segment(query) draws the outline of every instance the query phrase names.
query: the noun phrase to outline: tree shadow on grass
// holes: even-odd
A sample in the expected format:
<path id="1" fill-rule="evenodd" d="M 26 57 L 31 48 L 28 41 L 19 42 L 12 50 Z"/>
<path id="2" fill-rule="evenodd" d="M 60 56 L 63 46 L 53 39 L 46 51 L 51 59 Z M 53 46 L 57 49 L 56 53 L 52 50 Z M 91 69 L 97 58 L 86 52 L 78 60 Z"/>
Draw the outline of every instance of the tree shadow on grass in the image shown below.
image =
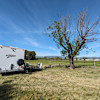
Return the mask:
<path id="1" fill-rule="evenodd" d="M 1 86 L 0 84 L 0 100 L 12 100 L 13 96 L 11 95 L 15 90 L 14 85 L 15 87 L 15 84 L 11 84 L 11 82 L 14 80 L 9 80 L 4 82 L 3 82 Z"/>
<path id="2" fill-rule="evenodd" d="M 75 66 L 75 70 L 77 68 L 85 68 L 87 66 L 85 65 L 78 65 L 80 66 Z M 65 67 L 69 69 L 71 69 L 68 67 L 71 67 L 66 65 Z"/>
<path id="3" fill-rule="evenodd" d="M 19 74 L 32 74 L 32 72 L 36 72 L 44 70 L 42 69 L 29 69 L 28 72 L 29 73 L 22 71 L 11 72 L 3 73 L 2 76 L 12 75 Z"/>
<path id="4" fill-rule="evenodd" d="M 75 66 L 75 68 L 85 68 L 87 66 L 85 65 L 78 65 L 80 66 Z"/>
<path id="5" fill-rule="evenodd" d="M 17 74 L 21 74 L 25 72 L 19 72 L 15 71 L 17 72 L 10 72 L 2 73 L 2 76 L 12 75 Z"/>
<path id="6" fill-rule="evenodd" d="M 30 69 L 29 72 L 33 72 L 42 71 L 44 69 Z"/>

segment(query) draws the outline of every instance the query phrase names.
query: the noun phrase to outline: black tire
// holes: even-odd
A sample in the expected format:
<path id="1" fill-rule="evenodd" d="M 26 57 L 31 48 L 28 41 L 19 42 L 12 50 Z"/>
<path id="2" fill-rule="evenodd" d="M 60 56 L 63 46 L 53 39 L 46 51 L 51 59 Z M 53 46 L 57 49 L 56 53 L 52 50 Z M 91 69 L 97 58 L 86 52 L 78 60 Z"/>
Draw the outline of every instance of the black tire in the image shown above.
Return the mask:
<path id="1" fill-rule="evenodd" d="M 5 73 L 0 74 L 3 76 L 4 76 L 7 74 Z"/>
<path id="2" fill-rule="evenodd" d="M 17 62 L 17 63 L 20 67 L 21 65 L 25 64 L 23 59 L 19 59 Z"/>

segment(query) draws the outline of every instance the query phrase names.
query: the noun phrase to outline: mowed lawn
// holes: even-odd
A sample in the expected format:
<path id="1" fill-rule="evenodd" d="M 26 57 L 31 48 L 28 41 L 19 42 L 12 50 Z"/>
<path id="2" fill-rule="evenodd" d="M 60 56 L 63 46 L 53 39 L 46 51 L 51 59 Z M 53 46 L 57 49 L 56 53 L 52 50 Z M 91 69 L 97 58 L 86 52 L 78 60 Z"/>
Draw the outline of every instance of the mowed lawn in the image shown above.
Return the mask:
<path id="1" fill-rule="evenodd" d="M 73 70 L 70 70 L 65 67 L 66 66 L 60 67 L 56 67 L 44 69 L 41 71 L 34 72 L 31 74 L 17 74 L 2 76 L 0 74 L 0 100 L 100 100 L 100 62 L 96 62 L 96 67 L 94 70 L 93 63 L 94 62 L 87 61 L 89 62 L 80 61 L 82 62 L 76 61 L 75 64 L 77 68 Z M 55 65 L 60 64 L 65 65 L 65 64 L 69 65 L 69 62 L 64 60 L 42 60 L 36 60 L 32 61 L 25 61 L 35 65 L 39 62 L 42 63 L 43 63 L 43 67 L 44 67 L 51 64 L 51 65 Z"/>

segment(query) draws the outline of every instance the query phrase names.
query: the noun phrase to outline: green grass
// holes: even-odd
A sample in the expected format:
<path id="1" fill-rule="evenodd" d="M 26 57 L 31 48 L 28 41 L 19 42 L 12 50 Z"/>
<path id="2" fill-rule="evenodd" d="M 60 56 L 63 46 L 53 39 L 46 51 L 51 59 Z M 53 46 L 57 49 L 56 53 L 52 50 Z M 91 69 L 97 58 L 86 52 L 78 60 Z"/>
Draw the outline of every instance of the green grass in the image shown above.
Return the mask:
<path id="1" fill-rule="evenodd" d="M 27 60 L 24 62 L 28 62 L 32 65 L 36 65 L 38 63 L 42 63 L 43 65 L 43 67 L 51 64 L 52 65 L 56 65 L 60 64 L 65 65 L 69 65 L 69 61 L 63 60 Z M 91 66 L 89 67 L 94 66 L 93 61 L 84 61 L 86 62 L 82 61 L 74 61 L 76 67 L 77 66 L 83 66 L 81 67 L 85 66 L 83 67 L 87 66 Z M 100 67 L 100 62 L 98 60 L 96 63 L 97 68 L 99 65 Z"/>
<path id="2" fill-rule="evenodd" d="M 16 74 L 4 76 L 0 76 L 0 100 L 100 100 L 100 63 L 98 62 L 96 62 L 96 67 L 94 70 L 93 63 L 89 61 L 84 63 L 84 61 L 80 61 L 82 62 L 75 62 L 76 67 L 77 66 L 82 66 L 73 70 L 70 70 L 64 67 L 58 67 L 48 68 L 48 69 L 36 72 L 34 72 L 31 74 Z M 69 64 L 69 62 L 68 61 L 60 60 L 56 61 L 50 60 L 36 60 L 32 61 L 25 61 L 35 65 L 39 62 L 44 64 L 42 65 L 45 66 L 50 64 L 54 65 L 59 64 L 64 64 L 62 65 Z"/>

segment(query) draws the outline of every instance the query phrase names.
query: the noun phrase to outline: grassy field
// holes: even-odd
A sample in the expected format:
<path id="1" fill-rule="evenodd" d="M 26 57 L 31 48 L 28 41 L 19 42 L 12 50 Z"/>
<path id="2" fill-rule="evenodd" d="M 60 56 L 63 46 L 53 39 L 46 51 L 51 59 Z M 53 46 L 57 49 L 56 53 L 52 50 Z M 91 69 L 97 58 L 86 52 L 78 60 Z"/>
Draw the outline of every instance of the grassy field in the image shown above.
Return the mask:
<path id="1" fill-rule="evenodd" d="M 67 65 L 68 66 L 69 65 L 69 61 L 63 60 L 27 60 L 24 62 L 28 62 L 32 65 L 36 65 L 38 63 L 42 63 L 44 68 L 45 66 L 49 65 L 56 65 L 60 64 L 63 65 Z M 94 66 L 94 62 L 92 61 L 75 61 L 75 66 L 78 67 L 88 67 L 86 66 L 90 67 L 93 67 Z M 96 63 L 97 68 L 99 65 L 100 67 L 100 62 L 98 60 Z"/>
<path id="2" fill-rule="evenodd" d="M 82 62 L 77 61 L 75 64 L 77 68 L 73 70 L 70 70 L 65 67 L 56 67 L 45 69 L 41 71 L 34 72 L 31 74 L 17 74 L 2 76 L 0 76 L 0 100 L 100 100 L 100 63 L 98 62 L 96 62 L 96 67 L 94 70 L 93 63 L 94 62 L 87 61 L 89 62 L 80 61 Z M 51 64 L 52 65 L 62 64 L 65 65 L 65 64 L 69 65 L 69 63 L 68 61 L 60 60 L 56 61 L 50 60 L 35 60 L 33 61 L 25 61 L 35 65 L 39 62 L 42 63 L 43 63 L 43 67 L 44 67 Z"/>

